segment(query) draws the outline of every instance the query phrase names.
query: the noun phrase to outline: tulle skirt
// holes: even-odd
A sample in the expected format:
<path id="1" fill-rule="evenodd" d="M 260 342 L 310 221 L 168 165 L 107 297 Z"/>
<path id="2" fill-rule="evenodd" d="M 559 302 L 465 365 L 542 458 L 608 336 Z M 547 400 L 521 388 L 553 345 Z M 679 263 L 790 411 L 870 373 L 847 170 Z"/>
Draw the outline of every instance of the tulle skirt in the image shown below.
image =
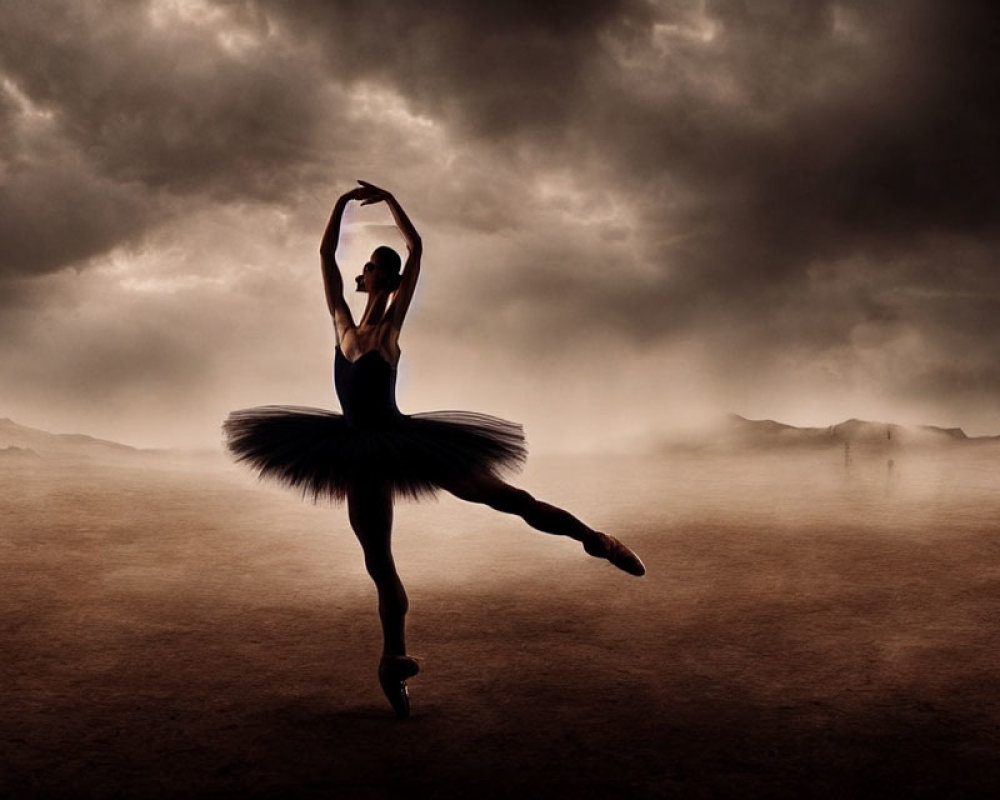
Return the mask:
<path id="1" fill-rule="evenodd" d="M 395 497 L 417 499 L 462 478 L 477 475 L 497 476 L 505 471 L 518 468 L 526 458 L 526 448 L 521 425 L 484 414 L 461 411 L 444 411 L 398 416 L 376 427 L 350 426 L 342 414 L 322 409 L 296 406 L 263 406 L 232 412 L 223 426 L 228 448 L 237 460 L 253 467 L 260 476 L 297 489 L 314 500 L 325 498 L 338 502 L 343 500 L 352 486 L 380 482 L 389 484 Z"/>

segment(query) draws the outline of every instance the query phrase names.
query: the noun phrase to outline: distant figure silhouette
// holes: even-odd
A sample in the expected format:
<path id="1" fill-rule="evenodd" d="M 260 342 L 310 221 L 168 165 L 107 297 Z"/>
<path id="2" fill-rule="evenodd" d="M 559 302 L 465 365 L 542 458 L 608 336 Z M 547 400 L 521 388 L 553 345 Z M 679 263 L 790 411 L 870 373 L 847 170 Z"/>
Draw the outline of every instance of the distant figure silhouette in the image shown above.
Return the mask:
<path id="1" fill-rule="evenodd" d="M 364 551 L 366 569 L 375 583 L 384 643 L 378 673 L 380 684 L 398 717 L 410 715 L 406 680 L 419 672 L 418 663 L 406 654 L 405 617 L 409 603 L 394 563 L 391 547 L 393 500 L 398 496 L 417 498 L 442 488 L 459 498 L 520 516 L 535 529 L 580 540 L 586 552 L 638 577 L 646 572 L 639 558 L 616 538 L 591 529 L 566 511 L 543 502 L 501 480 L 499 472 L 523 463 L 526 453 L 521 425 L 483 414 L 453 410 L 404 416 L 395 403 L 396 366 L 400 357 L 399 336 L 420 272 L 422 240 L 393 194 L 361 180 L 359 186 L 337 199 L 320 247 L 326 296 L 338 343 L 334 361 L 335 386 L 343 413 L 293 406 L 265 406 L 232 412 L 224 425 L 229 448 L 238 460 L 252 465 L 262 475 L 301 489 L 315 498 L 347 499 L 349 521 Z M 344 211 L 349 202 L 386 203 L 410 251 L 401 274 L 399 254 L 385 246 L 376 249 L 356 280 L 358 290 L 369 295 L 361 322 L 356 325 L 343 294 L 343 279 L 335 257 Z"/>

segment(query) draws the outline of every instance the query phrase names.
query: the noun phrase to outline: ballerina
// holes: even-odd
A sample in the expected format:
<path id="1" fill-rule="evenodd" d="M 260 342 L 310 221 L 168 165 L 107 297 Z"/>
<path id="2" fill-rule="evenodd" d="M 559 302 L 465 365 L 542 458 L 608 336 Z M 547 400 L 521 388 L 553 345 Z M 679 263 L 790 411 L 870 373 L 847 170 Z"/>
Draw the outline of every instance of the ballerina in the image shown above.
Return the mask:
<path id="1" fill-rule="evenodd" d="M 395 497 L 419 498 L 442 488 L 458 498 L 522 517 L 533 529 L 578 540 L 586 552 L 638 577 L 646 572 L 641 560 L 617 538 L 592 529 L 565 510 L 543 502 L 502 480 L 501 473 L 522 464 L 527 454 L 521 425 L 487 415 L 462 411 L 402 415 L 395 403 L 396 367 L 400 358 L 399 335 L 420 274 L 422 240 L 394 195 L 372 184 L 359 181 L 360 186 L 342 195 L 335 204 L 320 246 L 325 292 L 337 342 L 334 360 L 335 387 L 343 413 L 296 406 L 264 406 L 232 412 L 224 424 L 228 447 L 238 461 L 249 463 L 259 474 L 300 489 L 315 499 L 326 497 L 338 502 L 346 499 L 350 524 L 364 552 L 365 566 L 376 587 L 384 648 L 378 668 L 379 683 L 398 718 L 409 716 L 410 708 L 406 680 L 418 674 L 419 664 L 407 654 L 404 625 L 409 602 L 395 566 L 390 542 Z M 389 247 L 377 247 L 356 280 L 356 290 L 367 294 L 366 308 L 356 324 L 344 297 L 344 286 L 336 255 L 344 210 L 352 200 L 364 205 L 385 202 L 406 243 L 408 255 L 401 272 L 399 255 Z"/>

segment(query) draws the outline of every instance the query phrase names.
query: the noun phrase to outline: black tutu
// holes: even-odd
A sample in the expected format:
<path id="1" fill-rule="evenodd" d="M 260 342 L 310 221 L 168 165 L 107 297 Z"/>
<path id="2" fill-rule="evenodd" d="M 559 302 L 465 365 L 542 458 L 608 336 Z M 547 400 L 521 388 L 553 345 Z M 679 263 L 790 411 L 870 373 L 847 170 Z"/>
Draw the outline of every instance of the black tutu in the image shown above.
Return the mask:
<path id="1" fill-rule="evenodd" d="M 274 479 L 315 499 L 343 500 L 353 485 L 387 483 L 396 497 L 419 498 L 464 477 L 479 475 L 497 476 L 504 470 L 520 467 L 527 454 L 521 425 L 484 414 L 462 411 L 441 411 L 403 416 L 394 405 L 395 369 L 374 350 L 351 363 L 338 351 L 335 363 L 336 389 L 345 413 L 307 407 L 270 405 L 231 412 L 223 427 L 229 449 L 236 459 L 253 467 L 262 478 Z"/>

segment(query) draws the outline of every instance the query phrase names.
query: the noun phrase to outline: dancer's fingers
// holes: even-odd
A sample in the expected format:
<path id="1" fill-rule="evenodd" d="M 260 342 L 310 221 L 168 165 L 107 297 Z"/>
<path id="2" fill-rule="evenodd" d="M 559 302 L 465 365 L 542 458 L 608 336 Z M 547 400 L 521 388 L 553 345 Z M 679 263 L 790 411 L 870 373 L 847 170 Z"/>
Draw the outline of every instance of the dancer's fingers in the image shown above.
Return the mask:
<path id="1" fill-rule="evenodd" d="M 366 189 L 370 189 L 383 194 L 387 193 L 386 190 L 371 183 L 358 179 L 359 184 Z"/>

